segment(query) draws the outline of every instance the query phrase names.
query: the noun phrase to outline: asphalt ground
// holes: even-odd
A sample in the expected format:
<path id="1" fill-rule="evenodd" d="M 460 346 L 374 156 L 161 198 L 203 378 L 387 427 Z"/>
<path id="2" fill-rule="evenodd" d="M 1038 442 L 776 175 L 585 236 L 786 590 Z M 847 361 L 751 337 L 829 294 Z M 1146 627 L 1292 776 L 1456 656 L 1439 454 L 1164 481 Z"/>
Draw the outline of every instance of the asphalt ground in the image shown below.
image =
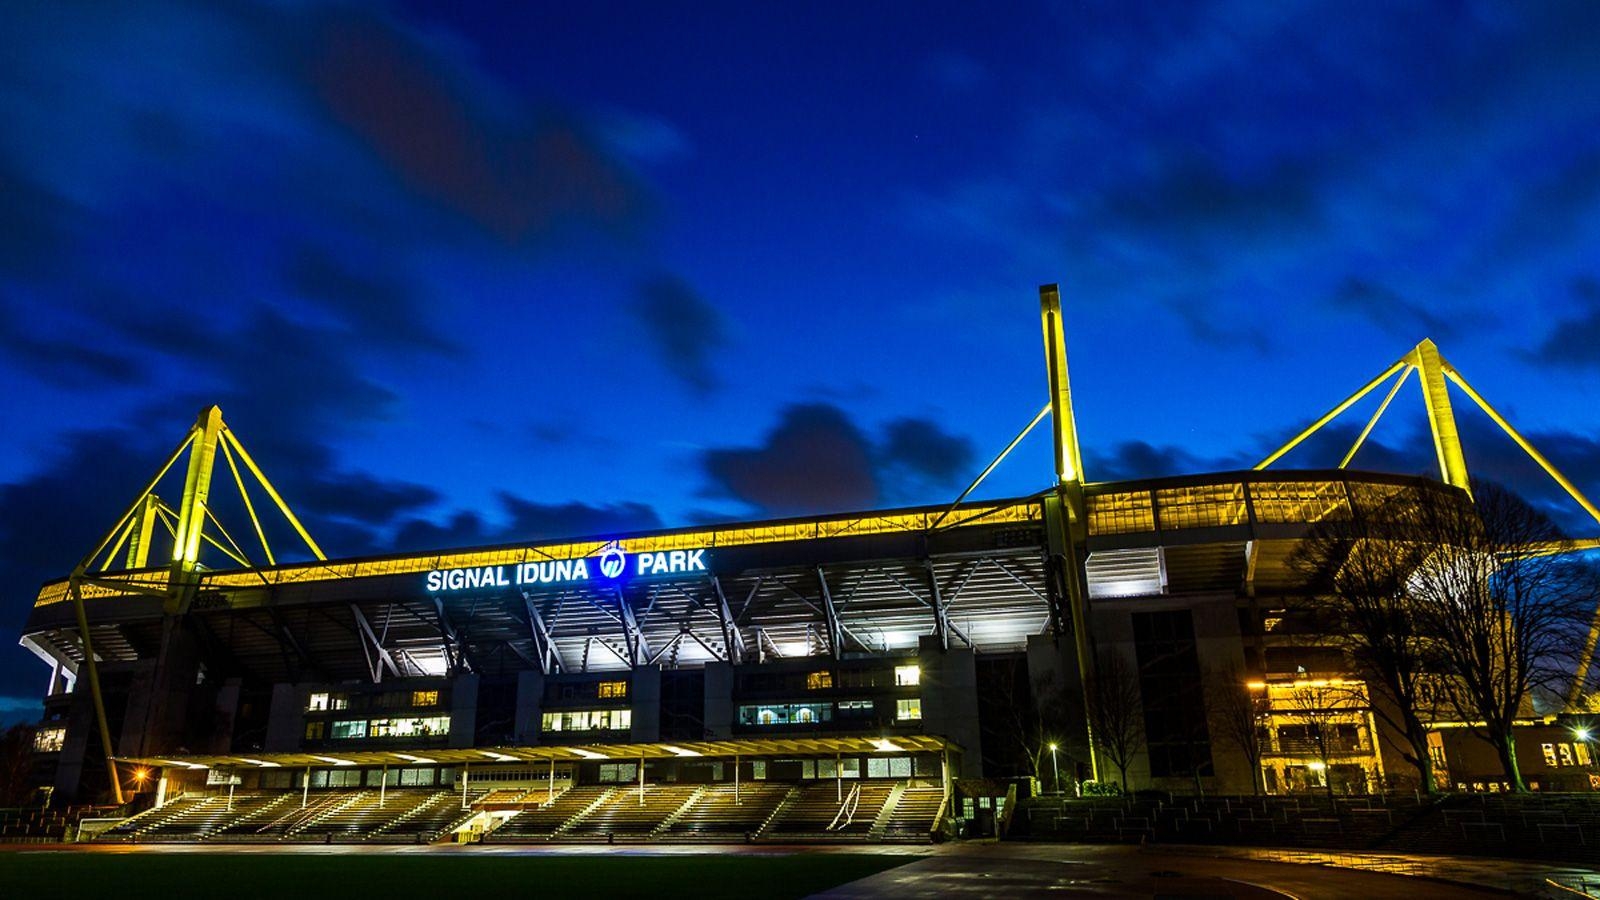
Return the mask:
<path id="1" fill-rule="evenodd" d="M 881 898 L 1173 897 L 1236 898 L 1358 898 L 1369 900 L 1557 895 L 1543 886 L 1545 869 L 1535 864 L 1475 859 L 1343 855 L 1344 865 L 1310 856 L 1301 862 L 1274 861 L 1227 849 L 981 842 L 938 845 L 814 846 L 754 845 L 513 845 L 441 846 L 303 845 L 0 845 L 0 895 L 184 898 L 320 897 L 541 896 L 566 900 L 600 897 L 696 898 L 777 898 L 811 896 L 841 900 Z M 1387 871 L 1349 868 L 1370 863 Z"/>

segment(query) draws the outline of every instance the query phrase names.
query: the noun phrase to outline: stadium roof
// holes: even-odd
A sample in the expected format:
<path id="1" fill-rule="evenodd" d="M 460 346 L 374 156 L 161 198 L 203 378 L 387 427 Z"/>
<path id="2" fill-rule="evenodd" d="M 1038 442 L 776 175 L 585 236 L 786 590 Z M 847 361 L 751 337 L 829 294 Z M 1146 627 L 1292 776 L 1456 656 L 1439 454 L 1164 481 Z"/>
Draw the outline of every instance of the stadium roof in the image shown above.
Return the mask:
<path id="1" fill-rule="evenodd" d="M 197 769 L 226 768 L 301 768 L 305 767 L 454 764 L 487 764 L 525 762 L 577 762 L 605 760 L 632 761 L 642 759 L 724 758 L 755 756 L 961 751 L 960 745 L 934 735 L 855 736 L 794 738 L 753 738 L 741 740 L 497 747 L 493 748 L 426 748 L 315 753 L 301 752 L 207 755 L 173 755 L 118 757 L 119 762 L 159 767 Z"/>

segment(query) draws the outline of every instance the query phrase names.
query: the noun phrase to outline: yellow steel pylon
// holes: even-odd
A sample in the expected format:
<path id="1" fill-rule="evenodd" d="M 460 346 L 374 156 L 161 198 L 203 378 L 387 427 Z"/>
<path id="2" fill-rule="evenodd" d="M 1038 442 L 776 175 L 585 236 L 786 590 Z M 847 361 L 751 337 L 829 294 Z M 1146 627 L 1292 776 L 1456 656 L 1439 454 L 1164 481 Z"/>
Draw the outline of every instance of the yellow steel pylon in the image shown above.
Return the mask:
<path id="1" fill-rule="evenodd" d="M 1339 464 L 1340 469 L 1347 467 L 1410 374 L 1418 373 L 1442 481 L 1470 493 L 1470 477 L 1448 389 L 1453 383 L 1600 526 L 1600 509 L 1502 415 L 1440 353 L 1433 341 L 1425 339 L 1400 359 L 1256 465 L 1257 471 L 1270 465 L 1398 373 L 1398 379 Z M 1567 699 L 1569 706 L 1577 703 L 1600 637 L 1600 606 L 1597 607 Z M 1600 537 L 1529 548 L 1531 552 L 1550 554 L 1600 548 Z"/>
<path id="2" fill-rule="evenodd" d="M 327 558 L 224 422 L 219 407 L 206 407 L 157 472 L 104 537 L 77 563 L 68 579 L 68 593 L 73 606 L 105 762 L 116 803 L 123 803 L 123 795 L 107 719 L 87 612 L 83 601 L 81 585 L 98 581 L 90 571 L 105 572 L 119 560 L 127 570 L 148 567 L 157 522 L 166 526 L 172 537 L 170 572 L 165 590 L 132 582 L 116 582 L 117 590 L 166 594 L 169 612 L 182 613 L 199 561 L 202 541 L 213 546 L 244 567 L 252 567 L 248 559 L 207 506 L 216 454 L 220 446 L 232 469 L 231 447 L 317 559 Z M 175 512 L 165 505 L 154 491 L 187 450 L 189 454 L 181 504 Z M 233 467 L 236 484 L 269 562 L 273 557 L 244 481 Z M 208 520 L 229 544 L 225 546 L 208 533 Z"/>

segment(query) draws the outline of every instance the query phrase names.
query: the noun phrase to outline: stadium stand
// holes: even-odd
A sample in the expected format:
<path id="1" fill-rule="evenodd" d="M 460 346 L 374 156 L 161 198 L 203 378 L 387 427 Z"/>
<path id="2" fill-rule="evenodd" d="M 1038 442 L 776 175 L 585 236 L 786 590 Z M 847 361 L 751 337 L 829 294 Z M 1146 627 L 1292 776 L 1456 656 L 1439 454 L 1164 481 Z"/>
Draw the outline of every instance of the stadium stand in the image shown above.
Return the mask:
<path id="1" fill-rule="evenodd" d="M 658 836 L 668 840 L 691 839 L 722 840 L 742 840 L 761 831 L 793 789 L 787 784 L 756 783 L 741 785 L 736 795 L 733 784 L 709 785 L 695 803 L 676 819 L 657 832 Z"/>
<path id="2" fill-rule="evenodd" d="M 560 834 L 564 839 L 624 839 L 637 840 L 647 838 L 697 798 L 704 788 L 697 785 L 648 785 L 642 790 L 632 787 L 615 791 L 600 804 L 573 820 Z"/>
<path id="3" fill-rule="evenodd" d="M 485 841 L 535 841 L 548 839 L 575 819 L 608 798 L 617 788 L 602 786 L 573 787 L 557 795 L 554 800 L 535 808 L 522 811 L 485 836 Z"/>

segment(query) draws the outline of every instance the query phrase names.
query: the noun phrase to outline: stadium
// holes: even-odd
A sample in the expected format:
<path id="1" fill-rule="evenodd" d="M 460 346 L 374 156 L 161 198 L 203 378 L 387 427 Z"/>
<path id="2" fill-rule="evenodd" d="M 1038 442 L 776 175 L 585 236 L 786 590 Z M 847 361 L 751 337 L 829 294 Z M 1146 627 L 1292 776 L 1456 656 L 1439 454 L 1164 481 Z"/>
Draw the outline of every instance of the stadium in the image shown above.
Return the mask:
<path id="1" fill-rule="evenodd" d="M 1405 786 L 1372 709 L 1345 702 L 1331 721 L 1341 738 L 1335 762 L 1318 761 L 1289 721 L 1267 712 L 1268 751 L 1257 767 L 1216 747 L 1206 719 L 1205 683 L 1218 671 L 1244 673 L 1275 709 L 1299 691 L 1345 677 L 1341 662 L 1292 613 L 1307 585 L 1289 560 L 1310 529 L 1410 495 L 1463 496 L 1471 488 L 1448 391 L 1454 383 L 1592 514 L 1595 508 L 1425 341 L 1252 470 L 1110 483 L 1087 481 L 1074 423 L 1059 292 L 1051 285 L 1039 292 L 1050 401 L 953 504 L 365 558 L 328 559 L 216 408 L 208 409 L 75 571 L 41 588 L 22 641 L 50 670 L 36 745 L 39 782 L 58 810 L 113 803 L 117 811 L 83 823 L 81 836 L 104 841 L 316 842 L 927 841 L 950 834 L 986 835 L 1035 786 L 1062 793 L 1121 776 L 1135 787 L 1242 794 L 1332 788 L 1355 794 Z M 1440 467 L 1438 478 L 1354 471 L 1347 466 L 1411 374 L 1420 382 Z M 1089 731 L 1085 685 L 1112 658 L 1137 671 L 1145 744 L 1118 774 Z M 1055 470 L 1036 495 L 971 503 L 966 498 L 1036 426 L 1052 430 Z M 1388 382 L 1391 389 L 1338 467 L 1303 471 L 1268 468 L 1318 429 Z M 1441 759 L 1455 783 L 1483 782 L 1448 729 L 1438 731 Z M 1526 768 L 1554 788 L 1565 756 L 1545 754 Z M 225 494 L 247 514 L 227 528 L 216 513 Z M 292 551 L 268 534 L 293 534 Z"/>

